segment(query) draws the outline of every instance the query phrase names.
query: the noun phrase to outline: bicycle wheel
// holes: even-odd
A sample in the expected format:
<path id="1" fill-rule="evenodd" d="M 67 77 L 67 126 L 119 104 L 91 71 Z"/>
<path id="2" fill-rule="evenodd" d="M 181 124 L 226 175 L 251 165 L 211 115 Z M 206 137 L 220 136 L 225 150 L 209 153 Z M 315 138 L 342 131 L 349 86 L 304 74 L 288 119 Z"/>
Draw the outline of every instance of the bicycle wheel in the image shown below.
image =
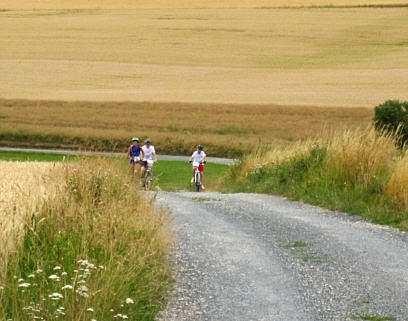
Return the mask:
<path id="1" fill-rule="evenodd" d="M 148 170 L 145 177 L 145 190 L 147 191 L 151 190 L 151 189 L 153 182 L 153 176 L 151 171 L 149 170 Z"/>
<path id="2" fill-rule="evenodd" d="M 195 175 L 195 182 L 196 192 L 200 192 L 201 183 L 200 180 L 200 175 L 201 174 L 197 173 Z"/>

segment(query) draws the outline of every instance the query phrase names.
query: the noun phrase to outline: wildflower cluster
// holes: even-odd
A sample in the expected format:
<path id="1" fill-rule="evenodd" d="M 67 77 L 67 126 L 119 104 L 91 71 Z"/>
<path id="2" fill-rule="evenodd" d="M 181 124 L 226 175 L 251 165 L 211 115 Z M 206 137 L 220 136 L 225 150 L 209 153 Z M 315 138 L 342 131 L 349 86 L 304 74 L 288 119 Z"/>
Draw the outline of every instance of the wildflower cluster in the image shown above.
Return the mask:
<path id="1" fill-rule="evenodd" d="M 29 282 L 22 278 L 15 277 L 17 286 L 22 304 L 22 308 L 29 320 L 55 320 L 66 315 L 71 311 L 79 307 L 85 311 L 91 321 L 97 321 L 95 315 L 97 311 L 96 307 L 89 306 L 92 298 L 98 291 L 91 291 L 89 283 L 90 279 L 98 273 L 102 273 L 105 269 L 103 265 L 97 265 L 84 259 L 76 261 L 76 267 L 71 274 L 65 271 L 62 267 L 58 265 L 53 268 L 51 274 L 47 276 L 44 272 L 40 269 L 28 275 Z M 134 304 L 134 300 L 128 296 L 123 302 L 116 311 L 114 309 L 110 309 L 112 319 L 129 319 L 129 316 L 123 312 L 128 310 L 126 306 Z M 76 306 L 71 306 L 73 301 Z M 45 289 L 40 287 L 45 285 Z M 0 286 L 0 290 L 5 289 Z"/>

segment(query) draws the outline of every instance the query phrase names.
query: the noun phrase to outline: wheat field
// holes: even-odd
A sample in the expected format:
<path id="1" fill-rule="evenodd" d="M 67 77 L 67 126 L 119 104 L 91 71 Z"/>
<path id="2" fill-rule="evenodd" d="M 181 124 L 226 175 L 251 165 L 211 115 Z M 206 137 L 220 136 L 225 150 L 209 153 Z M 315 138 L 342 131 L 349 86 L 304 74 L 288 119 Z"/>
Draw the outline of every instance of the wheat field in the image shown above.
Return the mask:
<path id="1" fill-rule="evenodd" d="M 24 227 L 31 219 L 31 215 L 35 215 L 41 206 L 46 200 L 54 197 L 60 190 L 60 183 L 62 180 L 62 164 L 39 162 L 14 162 L 0 161 L 0 241 L 2 245 L 0 249 L 0 276 L 3 275 L 9 255 L 15 251 L 18 244 L 24 235 Z"/>
<path id="2" fill-rule="evenodd" d="M 406 31 L 408 27 L 407 8 L 311 8 L 271 9 L 275 5 L 319 5 L 329 3 L 324 1 L 183 1 L 179 2 L 157 1 L 152 9 L 150 1 L 6 1 L 0 4 L 0 84 L 0 98 L 44 99 L 78 101 L 128 101 L 272 104 L 335 107 L 372 107 L 390 98 L 408 99 L 408 45 Z M 329 1 L 339 5 L 391 3 L 387 1 L 356 1 Z M 131 4 L 136 7 L 123 9 L 119 7 Z"/>

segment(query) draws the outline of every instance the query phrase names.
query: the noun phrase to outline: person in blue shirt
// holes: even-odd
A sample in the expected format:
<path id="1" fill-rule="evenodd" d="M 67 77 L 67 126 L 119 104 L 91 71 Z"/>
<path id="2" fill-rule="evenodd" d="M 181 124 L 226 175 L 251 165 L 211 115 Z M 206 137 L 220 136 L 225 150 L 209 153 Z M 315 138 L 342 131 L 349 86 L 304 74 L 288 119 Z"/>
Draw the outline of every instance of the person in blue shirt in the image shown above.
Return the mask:
<path id="1" fill-rule="evenodd" d="M 132 140 L 132 144 L 130 145 L 128 149 L 127 156 L 130 161 L 129 160 L 131 174 L 132 176 L 139 175 L 139 171 L 141 166 L 144 155 L 142 148 L 139 145 L 139 139 L 135 136 Z"/>

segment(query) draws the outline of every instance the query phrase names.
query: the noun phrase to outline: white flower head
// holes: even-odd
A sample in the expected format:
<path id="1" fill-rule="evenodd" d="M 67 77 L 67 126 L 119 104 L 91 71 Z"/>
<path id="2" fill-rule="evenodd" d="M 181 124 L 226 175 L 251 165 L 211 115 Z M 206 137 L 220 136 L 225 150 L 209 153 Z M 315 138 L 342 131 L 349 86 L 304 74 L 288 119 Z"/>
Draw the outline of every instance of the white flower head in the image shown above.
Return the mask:
<path id="1" fill-rule="evenodd" d="M 18 280 L 19 284 L 20 283 L 24 281 L 24 279 L 20 278 Z"/>
<path id="2" fill-rule="evenodd" d="M 62 271 L 61 276 L 65 276 L 69 274 L 67 272 L 63 272 Z"/>
<path id="3" fill-rule="evenodd" d="M 90 312 L 94 312 L 94 309 L 93 308 L 89 308 L 85 311 Z"/>
<path id="4" fill-rule="evenodd" d="M 63 298 L 63 295 L 59 293 L 55 292 L 51 294 L 48 297 L 52 300 L 58 300 Z"/>
<path id="5" fill-rule="evenodd" d="M 63 269 L 60 267 L 62 266 L 55 266 L 53 269 L 55 271 Z"/>
<path id="6" fill-rule="evenodd" d="M 0 290 L 4 290 L 4 286 L 1 286 L 0 284 Z"/>
<path id="7" fill-rule="evenodd" d="M 49 279 L 59 282 L 57 281 L 60 281 L 60 277 L 54 274 L 52 275 L 51 276 L 50 274 Z"/>
<path id="8" fill-rule="evenodd" d="M 66 285 L 61 288 L 63 290 L 69 289 L 73 289 L 73 286 L 71 285 Z"/>
<path id="9" fill-rule="evenodd" d="M 30 278 L 35 278 L 35 274 L 31 274 L 27 277 Z"/>
<path id="10" fill-rule="evenodd" d="M 134 304 L 134 300 L 131 298 L 126 298 L 125 303 L 128 304 Z"/>
<path id="11" fill-rule="evenodd" d="M 36 272 L 38 274 L 42 273 L 44 271 L 41 269 L 37 269 Z"/>
<path id="12" fill-rule="evenodd" d="M 26 288 L 32 285 L 29 283 L 22 283 L 17 286 L 19 287 Z"/>

